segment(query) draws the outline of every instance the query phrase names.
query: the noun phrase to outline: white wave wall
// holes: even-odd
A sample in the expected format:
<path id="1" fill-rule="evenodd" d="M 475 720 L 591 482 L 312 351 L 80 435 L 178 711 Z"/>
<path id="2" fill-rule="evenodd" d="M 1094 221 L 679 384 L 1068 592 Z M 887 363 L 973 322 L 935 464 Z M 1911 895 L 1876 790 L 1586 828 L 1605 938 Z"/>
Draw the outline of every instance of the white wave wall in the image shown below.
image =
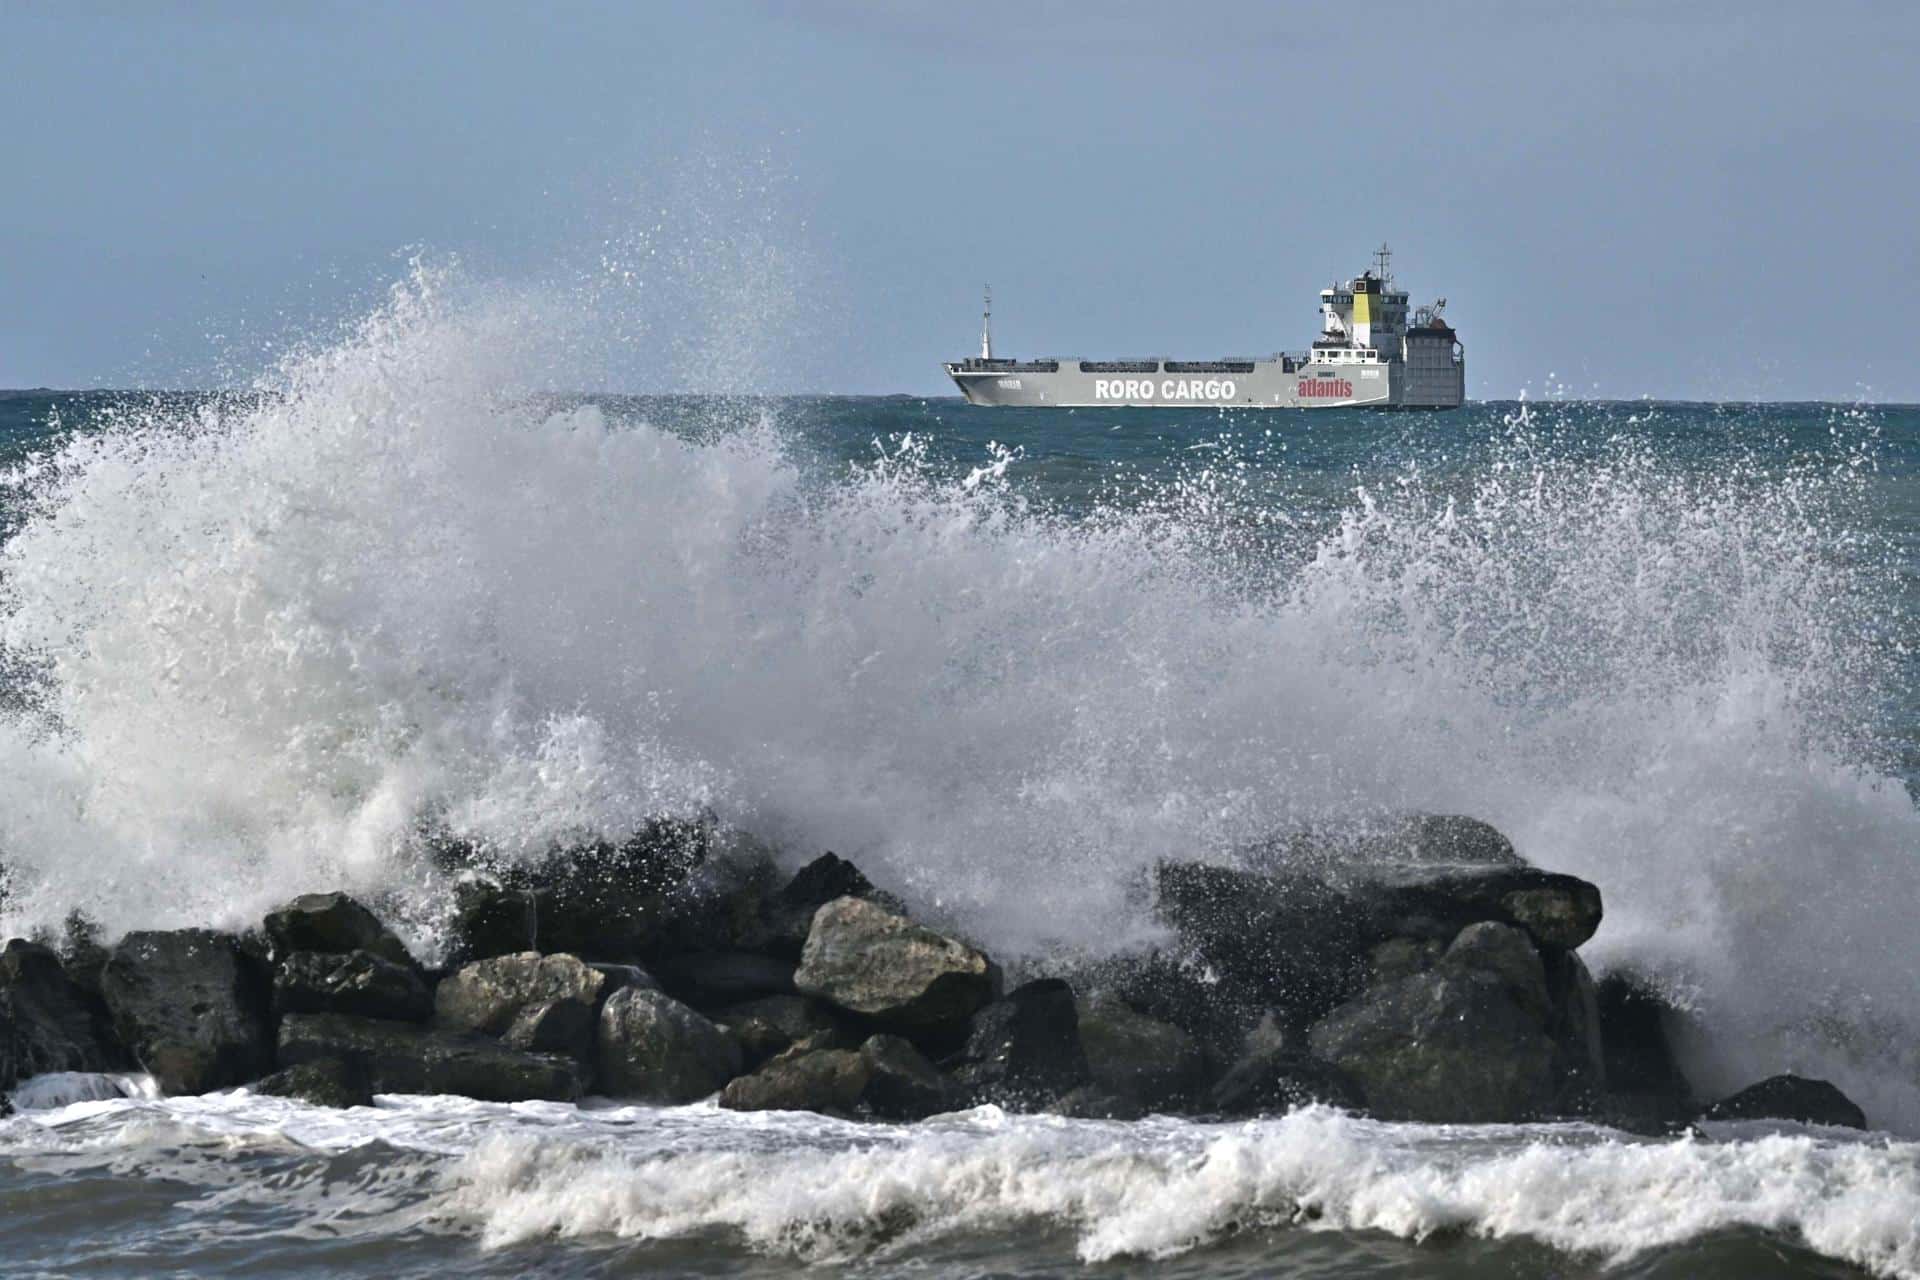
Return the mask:
<path id="1" fill-rule="evenodd" d="M 1069 522 L 1027 508 L 1015 464 L 959 485 L 934 480 L 909 445 L 850 475 L 819 478 L 794 461 L 779 423 L 748 414 L 696 439 L 540 400 L 564 340 L 582 329 L 566 298 L 473 288 L 421 272 L 345 341 L 289 359 L 255 399 L 178 416 L 132 413 L 13 476 L 10 498 L 33 513 L 0 553 L 0 646 L 31 693 L 0 739 L 0 855 L 14 871 L 9 927 L 51 922 L 78 906 L 112 928 L 251 919 L 291 891 L 342 886 L 403 903 L 433 896 L 413 835 L 427 818 L 516 854 L 703 804 L 801 854 L 831 846 L 1000 949 L 1114 945 L 1147 932 L 1130 889 L 1156 857 L 1210 854 L 1289 822 L 1392 807 L 1473 813 L 1503 827 L 1532 860 L 1600 883 L 1609 916 L 1592 954 L 1656 971 L 1688 993 L 1730 1060 L 1700 1065 L 1719 1084 L 1793 1067 L 1839 1078 L 1879 1120 L 1920 1130 L 1913 1045 L 1920 823 L 1904 787 L 1874 768 L 1868 708 L 1883 672 L 1865 638 L 1873 582 L 1831 555 L 1833 503 L 1848 475 L 1686 474 L 1627 444 L 1579 462 L 1538 449 L 1525 424 L 1468 491 L 1409 477 L 1354 504 L 1280 589 L 1252 591 L 1214 554 L 1221 492 L 1180 486 L 1140 513 Z"/>

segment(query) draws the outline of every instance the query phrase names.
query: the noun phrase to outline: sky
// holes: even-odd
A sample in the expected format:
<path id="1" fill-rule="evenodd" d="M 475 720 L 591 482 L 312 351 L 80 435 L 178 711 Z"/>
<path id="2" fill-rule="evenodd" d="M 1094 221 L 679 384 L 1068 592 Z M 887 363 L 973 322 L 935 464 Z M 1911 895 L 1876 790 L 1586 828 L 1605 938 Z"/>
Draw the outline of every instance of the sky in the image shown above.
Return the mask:
<path id="1" fill-rule="evenodd" d="M 1442 294 L 1467 350 L 1470 395 L 1920 401 L 1912 312 L 1920 275 L 1920 4 L 1750 4 L 1254 3 L 1007 2 L 579 4 L 0 3 L 0 386 L 197 386 L 231 382 L 369 305 L 415 255 L 458 263 L 474 280 L 576 287 L 599 272 L 628 282 L 627 317 L 587 378 L 610 390 L 708 389 L 724 366 L 735 390 L 949 394 L 938 365 L 977 346 L 981 285 L 993 287 L 999 354 L 1210 358 L 1299 349 L 1314 336 L 1318 288 L 1363 269 L 1382 240 L 1416 304 Z"/>

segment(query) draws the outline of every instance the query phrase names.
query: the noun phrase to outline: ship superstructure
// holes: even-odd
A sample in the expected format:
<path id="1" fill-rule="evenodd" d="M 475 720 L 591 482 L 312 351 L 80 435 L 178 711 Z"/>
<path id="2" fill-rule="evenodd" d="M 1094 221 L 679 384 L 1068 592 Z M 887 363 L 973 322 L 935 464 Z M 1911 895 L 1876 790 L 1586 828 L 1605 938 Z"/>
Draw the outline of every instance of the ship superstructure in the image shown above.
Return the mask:
<path id="1" fill-rule="evenodd" d="M 1393 286 L 1390 249 L 1382 244 L 1371 270 L 1319 291 L 1322 332 L 1305 352 L 1196 361 L 1152 357 L 1100 360 L 1074 358 L 1014 359 L 994 356 L 991 335 L 991 292 L 987 292 L 979 354 L 943 366 L 968 401 L 980 405 L 1290 408 L 1363 407 L 1390 409 L 1451 409 L 1464 403 L 1464 352 L 1457 334 L 1442 317 L 1446 299 L 1408 312 L 1409 295 Z"/>

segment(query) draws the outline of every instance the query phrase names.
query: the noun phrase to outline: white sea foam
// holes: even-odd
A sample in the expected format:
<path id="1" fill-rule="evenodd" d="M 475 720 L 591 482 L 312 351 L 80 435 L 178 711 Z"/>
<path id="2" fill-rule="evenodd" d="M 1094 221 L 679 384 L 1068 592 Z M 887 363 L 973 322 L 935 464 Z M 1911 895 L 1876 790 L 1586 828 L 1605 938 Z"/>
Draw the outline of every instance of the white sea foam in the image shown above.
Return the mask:
<path id="1" fill-rule="evenodd" d="M 195 1099 L 88 1101 L 0 1123 L 0 1155 L 41 1168 L 137 1170 L 206 1192 L 196 1203 L 209 1231 L 223 1212 L 272 1210 L 288 1233 L 295 1218 L 361 1234 L 451 1228 L 496 1250 L 536 1242 L 723 1240 L 771 1257 L 813 1262 L 908 1260 L 948 1242 L 1036 1230 L 1066 1233 L 1081 1261 L 1175 1257 L 1265 1232 L 1375 1232 L 1416 1242 L 1447 1235 L 1526 1241 L 1612 1263 L 1747 1228 L 1889 1276 L 1920 1277 L 1920 1146 L 1832 1130 L 1717 1126 L 1711 1136 L 1645 1141 L 1582 1126 L 1456 1128 L 1382 1124 L 1315 1107 L 1275 1120 L 1223 1125 L 1160 1118 L 1129 1124 L 1008 1116 L 988 1107 L 910 1126 L 869 1126 L 792 1113 L 732 1114 L 707 1105 L 670 1109 L 481 1104 L 455 1099 L 384 1098 L 379 1108 L 334 1112 L 236 1092 Z M 271 1179 L 248 1172 L 252 1158 L 276 1161 Z"/>
<path id="2" fill-rule="evenodd" d="M 414 835 L 427 818 L 513 854 L 703 804 L 804 854 L 829 846 L 998 949 L 1117 944 L 1147 929 L 1128 890 L 1140 869 L 1167 853 L 1213 854 L 1289 822 L 1375 808 L 1467 812 L 1494 822 L 1536 863 L 1595 879 L 1608 903 L 1594 957 L 1654 967 L 1688 984 L 1725 1062 L 1699 1061 L 1709 1089 L 1791 1067 L 1837 1079 L 1881 1123 L 1920 1133 L 1911 905 L 1920 894 L 1920 823 L 1904 787 L 1875 767 L 1864 718 L 1877 693 L 1863 571 L 1842 566 L 1827 499 L 1846 477 L 1689 474 L 1627 444 L 1561 458 L 1521 422 L 1468 489 L 1421 479 L 1360 496 L 1299 567 L 1256 589 L 1218 555 L 1220 489 L 1177 484 L 1144 506 L 1068 522 L 1022 505 L 1019 463 L 991 457 L 964 482 L 934 479 L 909 445 L 851 476 L 818 478 L 792 460 L 779 423 L 760 417 L 689 437 L 587 408 L 547 410 L 551 333 L 579 334 L 570 299 L 473 288 L 423 272 L 345 342 L 290 358 L 261 399 L 178 413 L 133 411 L 20 474 L 12 496 L 33 513 L 0 554 L 0 645 L 34 677 L 25 709 L 0 728 L 0 849 L 15 873 L 6 925 L 49 924 L 79 906 L 110 928 L 250 920 L 290 891 L 347 886 L 421 920 L 436 897 Z"/>

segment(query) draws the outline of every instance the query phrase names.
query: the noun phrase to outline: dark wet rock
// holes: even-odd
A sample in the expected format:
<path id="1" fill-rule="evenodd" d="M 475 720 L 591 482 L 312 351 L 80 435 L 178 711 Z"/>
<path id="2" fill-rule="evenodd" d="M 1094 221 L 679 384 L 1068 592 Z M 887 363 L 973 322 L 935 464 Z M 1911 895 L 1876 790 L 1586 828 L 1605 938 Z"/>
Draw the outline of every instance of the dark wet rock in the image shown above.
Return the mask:
<path id="1" fill-rule="evenodd" d="M 253 1080 L 266 1072 L 272 1059 L 267 976 L 241 951 L 232 935 L 201 929 L 133 932 L 122 939 L 102 972 L 102 991 L 118 1037 L 167 1094 L 196 1094 Z"/>
<path id="2" fill-rule="evenodd" d="M 662 957 L 655 967 L 662 985 L 687 1002 L 702 1007 L 732 1004 L 765 995 L 793 995 L 795 966 L 792 961 L 750 951 L 695 950 Z"/>
<path id="3" fill-rule="evenodd" d="M 330 1059 L 341 1060 L 364 1073 L 372 1091 L 379 1093 L 452 1094 L 486 1101 L 507 1102 L 533 1100 L 574 1101 L 582 1092 L 582 1067 L 566 1055 L 529 1053 L 515 1050 L 484 1034 L 446 1031 L 415 1024 L 331 1014 L 290 1014 L 281 1021 L 277 1056 L 282 1069 Z"/>
<path id="4" fill-rule="evenodd" d="M 814 916 L 820 907 L 845 896 L 876 902 L 897 914 L 905 914 L 896 901 L 879 891 L 855 865 L 828 851 L 801 868 L 769 900 L 765 914 L 771 950 L 797 957 L 808 937 Z"/>
<path id="5" fill-rule="evenodd" d="M 998 970 L 983 952 L 925 928 L 877 904 L 856 897 L 841 897 L 817 909 L 795 978 L 796 989 L 888 1027 L 912 1033 L 957 1028 L 995 996 L 999 980 Z"/>
<path id="6" fill-rule="evenodd" d="M 1604 1113 L 1608 1120 L 1623 1127 L 1660 1129 L 1686 1122 L 1695 1112 L 1694 1092 L 1681 1069 L 1671 1040 L 1671 1028 L 1678 1022 L 1678 1011 L 1645 980 L 1628 973 L 1611 973 L 1596 983 L 1595 1000 L 1599 1040 L 1603 1051 Z"/>
<path id="7" fill-rule="evenodd" d="M 718 1091 L 743 1068 L 741 1046 L 731 1035 L 694 1010 L 657 990 L 629 986 L 613 994 L 603 1007 L 598 1026 L 597 1056 L 599 1089 L 612 1096 L 675 1103 L 691 1102 Z"/>
<path id="8" fill-rule="evenodd" d="M 483 959 L 535 950 L 538 924 L 535 896 L 526 889 L 510 887 L 491 875 L 469 874 L 454 885 L 455 908 L 447 959 L 455 967 Z"/>
<path id="9" fill-rule="evenodd" d="M 343 892 L 302 895 L 267 915 L 262 926 L 275 960 L 296 952 L 315 952 L 333 954 L 367 951 L 393 964 L 412 967 L 416 964 L 400 940 L 367 908 Z"/>
<path id="10" fill-rule="evenodd" d="M 1385 866 L 1355 868 L 1342 887 L 1363 906 L 1375 936 L 1450 937 L 1469 924 L 1490 921 L 1523 927 L 1538 944 L 1572 950 L 1587 941 L 1599 927 L 1603 912 L 1599 888 L 1577 877 L 1522 867 Z"/>
<path id="11" fill-rule="evenodd" d="M 706 860 L 713 841 L 714 823 L 705 819 L 657 819 L 625 841 L 596 843 L 560 849 L 536 866 L 504 868 L 501 876 L 508 886 L 530 893 L 536 901 L 539 949 L 620 960 L 646 960 L 668 949 L 669 936 L 686 904 L 691 874 Z"/>
<path id="12" fill-rule="evenodd" d="M 1264 870 L 1308 873 L 1373 864 L 1527 867 L 1506 835 L 1484 821 L 1460 815 L 1410 814 L 1332 827 L 1309 827 L 1282 832 L 1241 850 L 1239 860 Z"/>
<path id="13" fill-rule="evenodd" d="M 1431 938 L 1398 938 L 1391 938 L 1372 947 L 1368 954 L 1368 985 L 1385 985 L 1433 969 L 1447 949 L 1447 943 Z"/>
<path id="14" fill-rule="evenodd" d="M 373 1092 L 367 1072 L 360 1063 L 338 1058 L 322 1058 L 284 1069 L 262 1079 L 252 1086 L 254 1092 L 262 1095 L 291 1098 L 315 1105 L 342 1109 L 373 1104 Z"/>
<path id="15" fill-rule="evenodd" d="M 1310 1021 L 1350 997 L 1362 983 L 1369 921 L 1361 903 L 1320 878 L 1301 875 L 1279 875 L 1197 863 L 1165 863 L 1156 870 L 1157 913 L 1213 972 L 1247 989 L 1250 998 L 1243 1003 L 1255 1010 L 1277 1009 L 1296 1026 Z"/>
<path id="16" fill-rule="evenodd" d="M 102 932 L 98 924 L 76 909 L 67 916 L 56 948 L 65 973 L 77 985 L 95 997 L 101 993 L 101 974 L 111 954 L 111 948 L 102 943 Z"/>
<path id="17" fill-rule="evenodd" d="M 953 1075 L 957 1085 L 976 1101 L 1022 1106 L 1037 1106 L 1092 1081 L 1078 1026 L 1078 1016 L 1072 988 L 1060 979 L 1040 979 L 1023 985 L 977 1012 L 972 1018 L 969 1035 Z"/>
<path id="18" fill-rule="evenodd" d="M 720 1094 L 720 1105 L 726 1109 L 746 1111 L 783 1110 L 849 1115 L 855 1112 L 871 1078 L 873 1068 L 860 1051 L 830 1049 L 783 1054 L 768 1062 L 753 1074 L 731 1080 Z"/>
<path id="19" fill-rule="evenodd" d="M 1210 1061 L 1231 1061 L 1245 1035 L 1267 1011 L 1252 983 L 1225 976 L 1199 956 L 1161 948 L 1155 948 L 1112 956 L 1073 971 L 1071 985 L 1095 999 L 1115 1002 L 1136 1012 L 1178 1028 L 1199 1043 Z"/>
<path id="20" fill-rule="evenodd" d="M 1763 1080 L 1709 1106 L 1700 1116 L 1706 1120 L 1740 1120 L 1773 1119 L 1860 1129 L 1869 1127 L 1864 1112 L 1837 1087 L 1826 1081 L 1784 1074 Z"/>
<path id="21" fill-rule="evenodd" d="M 11 1086 L 14 1080 L 49 1072 L 103 1072 L 131 1068 L 133 1061 L 115 1032 L 103 999 L 69 978 L 57 954 L 47 946 L 15 938 L 0 953 L 0 1021 L 4 1021 L 4 1066 L 0 1066 L 0 1090 Z"/>
<path id="22" fill-rule="evenodd" d="M 525 1051 L 564 1053 L 586 1062 L 592 1055 L 597 1009 L 587 1003 L 573 999 L 558 999 L 529 1004 L 520 1008 L 501 1038 L 507 1046 Z"/>
<path id="23" fill-rule="evenodd" d="M 726 1027 L 740 1042 L 747 1067 L 752 1068 L 801 1042 L 814 1037 L 840 1035 L 844 1022 L 819 1001 L 796 995 L 769 996 L 724 1007 L 713 1014 L 714 1020 Z M 823 1044 L 819 1047 L 852 1047 L 848 1044 Z"/>
<path id="24" fill-rule="evenodd" d="M 1263 1045 L 1250 1050 L 1206 1093 L 1206 1108 L 1220 1115 L 1240 1117 L 1282 1115 L 1300 1107 L 1317 1104 L 1353 1110 L 1364 1106 L 1364 1093 L 1351 1075 L 1331 1064 L 1306 1053 L 1276 1045 Z"/>
<path id="25" fill-rule="evenodd" d="M 274 974 L 272 999 L 275 1014 L 328 1012 L 405 1021 L 424 1021 L 432 1011 L 434 997 L 417 971 L 413 967 L 395 964 L 366 950 L 346 953 L 296 952 L 286 956 Z"/>
<path id="26" fill-rule="evenodd" d="M 1538 951 L 1526 933 L 1517 927 L 1486 921 L 1463 928 L 1437 962 L 1437 967 L 1461 971 L 1477 970 L 1500 978 L 1523 1009 L 1544 1024 L 1550 1013 L 1545 967 Z"/>
<path id="27" fill-rule="evenodd" d="M 1506 975 L 1447 964 L 1370 990 L 1313 1026 L 1308 1040 L 1313 1056 L 1347 1073 L 1360 1085 L 1368 1109 L 1383 1119 L 1468 1123 L 1517 1122 L 1549 1114 L 1557 1096 L 1554 1047 L 1537 1012 L 1526 1007 Z"/>
<path id="28" fill-rule="evenodd" d="M 442 980 L 433 994 L 433 1018 L 436 1025 L 447 1029 L 504 1035 L 530 1006 L 573 1004 L 589 1025 L 612 987 L 608 973 L 568 954 L 541 955 L 532 951 L 475 961 Z"/>
<path id="29" fill-rule="evenodd" d="M 1207 1063 L 1199 1042 L 1181 1028 L 1138 1012 L 1111 997 L 1077 1000 L 1076 1005 L 1078 1032 L 1093 1083 L 1103 1095 L 1146 1109 L 1176 1105 L 1190 1098 L 1203 1082 Z"/>
<path id="30" fill-rule="evenodd" d="M 1606 1092 L 1606 1078 L 1596 988 L 1587 967 L 1575 952 L 1543 947 L 1541 954 L 1551 1008 L 1547 1031 L 1556 1048 L 1556 1074 L 1561 1084 L 1555 1110 L 1561 1114 L 1589 1114 L 1599 1107 Z"/>
<path id="31" fill-rule="evenodd" d="M 952 1093 L 947 1081 L 911 1043 L 901 1037 L 881 1034 L 870 1037 L 859 1048 L 868 1069 L 868 1080 L 861 1098 L 862 1106 L 876 1117 L 894 1120 L 920 1119 L 952 1109 Z"/>
<path id="32" fill-rule="evenodd" d="M 1115 1094 L 1092 1082 L 1075 1088 L 1048 1101 L 1042 1108 L 1044 1113 L 1074 1119 L 1128 1121 L 1144 1118 L 1149 1111 L 1136 1099 Z"/>

